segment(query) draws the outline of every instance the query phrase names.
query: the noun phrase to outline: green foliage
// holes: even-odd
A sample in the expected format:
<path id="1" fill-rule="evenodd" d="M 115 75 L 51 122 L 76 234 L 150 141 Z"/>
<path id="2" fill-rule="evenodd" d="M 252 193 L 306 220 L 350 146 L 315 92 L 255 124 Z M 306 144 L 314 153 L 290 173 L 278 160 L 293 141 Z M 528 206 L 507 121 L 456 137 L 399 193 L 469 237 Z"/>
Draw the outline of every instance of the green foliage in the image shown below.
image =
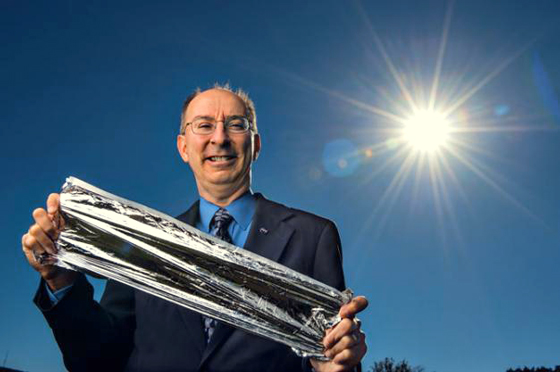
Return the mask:
<path id="1" fill-rule="evenodd" d="M 384 360 L 374 363 L 374 366 L 370 368 L 369 372 L 424 372 L 425 370 L 423 367 L 419 366 L 414 367 L 410 366 L 406 360 L 401 361 L 396 363 L 392 358 L 385 358 Z"/>

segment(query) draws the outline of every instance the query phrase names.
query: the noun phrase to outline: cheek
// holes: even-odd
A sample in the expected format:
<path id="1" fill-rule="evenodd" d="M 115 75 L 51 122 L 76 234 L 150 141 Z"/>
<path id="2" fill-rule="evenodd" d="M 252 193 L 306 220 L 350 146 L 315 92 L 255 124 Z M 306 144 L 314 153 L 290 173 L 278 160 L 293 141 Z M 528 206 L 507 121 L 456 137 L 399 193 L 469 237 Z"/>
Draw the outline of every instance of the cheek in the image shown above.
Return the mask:
<path id="1" fill-rule="evenodd" d="M 189 153 L 189 157 L 191 158 L 191 161 L 195 161 L 194 160 L 198 161 L 204 156 L 202 156 L 204 148 L 203 144 L 202 144 L 198 142 L 193 142 L 191 145 Z"/>
<path id="2" fill-rule="evenodd" d="M 253 148 L 251 141 L 245 141 L 242 146 L 243 146 L 243 150 L 244 156 L 250 159 L 252 158 L 252 154 Z"/>

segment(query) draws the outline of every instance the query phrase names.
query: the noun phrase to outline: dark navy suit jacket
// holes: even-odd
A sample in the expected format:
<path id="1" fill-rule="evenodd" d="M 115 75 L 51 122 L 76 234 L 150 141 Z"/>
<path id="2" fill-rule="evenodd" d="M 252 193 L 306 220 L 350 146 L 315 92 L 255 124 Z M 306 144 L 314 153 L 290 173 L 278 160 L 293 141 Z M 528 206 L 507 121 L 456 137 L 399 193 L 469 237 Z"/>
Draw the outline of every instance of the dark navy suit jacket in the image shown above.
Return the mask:
<path id="1" fill-rule="evenodd" d="M 66 367 L 71 371 L 159 371 L 164 372 L 187 371 L 263 371 L 278 372 L 310 370 L 308 362 L 298 357 L 286 346 L 219 323 L 207 347 L 204 340 L 203 324 L 200 314 L 113 281 L 109 280 L 100 303 L 93 301 L 93 288 L 81 274 L 72 288 L 57 305 L 52 307 L 42 284 L 35 298 L 35 303 L 39 306 L 52 329 L 63 355 Z M 251 229 L 244 248 L 275 261 L 341 290 L 345 288 L 343 274 L 339 235 L 334 224 L 323 218 L 269 201 L 259 194 L 255 194 L 257 198 L 256 209 Z M 177 218 L 194 226 L 199 214 L 198 201 L 186 212 Z"/>

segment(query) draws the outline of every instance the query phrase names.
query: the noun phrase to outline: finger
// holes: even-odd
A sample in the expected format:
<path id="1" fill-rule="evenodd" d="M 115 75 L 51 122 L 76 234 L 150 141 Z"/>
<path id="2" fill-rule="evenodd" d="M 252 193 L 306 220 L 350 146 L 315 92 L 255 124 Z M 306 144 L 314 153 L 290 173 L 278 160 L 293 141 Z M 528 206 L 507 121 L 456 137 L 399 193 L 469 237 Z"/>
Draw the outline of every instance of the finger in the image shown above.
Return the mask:
<path id="1" fill-rule="evenodd" d="M 350 334 L 353 330 L 357 329 L 357 325 L 353 321 L 349 319 L 344 319 L 334 327 L 331 332 L 326 335 L 323 342 L 325 349 L 329 349 L 342 339 L 345 335 Z"/>
<path id="2" fill-rule="evenodd" d="M 352 318 L 358 313 L 363 310 L 368 306 L 368 302 L 365 296 L 359 296 L 353 298 L 349 303 L 342 306 L 338 314 L 343 318 Z"/>
<path id="3" fill-rule="evenodd" d="M 35 237 L 34 237 L 29 233 L 25 235 L 25 240 L 24 244 L 23 249 L 30 262 L 33 261 L 34 264 L 41 264 L 37 261 L 36 257 L 41 255 L 45 253 L 45 252 L 41 246 L 38 242 Z"/>
<path id="4" fill-rule="evenodd" d="M 360 360 L 357 355 L 357 348 L 358 347 L 350 349 L 346 349 L 340 353 L 338 353 L 332 361 L 335 364 L 341 365 L 347 368 L 349 368 L 355 366 Z"/>
<path id="5" fill-rule="evenodd" d="M 54 257 L 46 251 L 44 249 L 37 240 L 37 239 L 28 233 L 25 237 L 25 243 L 23 246 L 23 250 L 29 262 L 36 270 L 41 272 L 43 269 L 53 265 L 57 261 Z"/>
<path id="6" fill-rule="evenodd" d="M 359 342 L 351 348 L 345 349 L 339 353 L 334 356 L 333 362 L 337 364 L 341 364 L 348 367 L 352 367 L 358 364 L 363 357 L 367 351 L 367 346 L 365 343 L 365 334 L 361 333 Z"/>
<path id="7" fill-rule="evenodd" d="M 39 245 L 34 237 L 28 231 L 28 233 L 24 235 L 22 239 L 24 250 L 31 251 L 35 248 L 36 248 L 40 249 L 40 245 Z"/>
<path id="8" fill-rule="evenodd" d="M 30 235 L 35 238 L 41 249 L 40 250 L 48 253 L 52 255 L 56 254 L 57 250 L 52 240 L 39 225 L 35 224 L 29 230 Z M 38 253 L 40 252 L 35 252 Z"/>
<path id="9" fill-rule="evenodd" d="M 27 233 L 22 236 L 22 248 L 25 254 L 26 252 L 26 255 L 29 250 L 30 252 L 30 248 L 27 244 L 27 239 L 28 235 Z"/>
<path id="10" fill-rule="evenodd" d="M 43 254 L 46 252 L 35 236 L 31 234 L 31 227 L 29 231 L 26 235 L 24 247 L 34 256 Z"/>
<path id="11" fill-rule="evenodd" d="M 36 260 L 35 259 L 33 252 L 33 246 L 35 243 L 35 238 L 32 237 L 28 234 L 24 234 L 22 237 L 22 249 L 30 264 L 34 267 L 38 268 L 38 264 Z"/>
<path id="12" fill-rule="evenodd" d="M 54 240 L 58 238 L 58 230 L 49 216 L 48 216 L 46 211 L 42 208 L 36 208 L 32 214 L 34 219 L 36 223 L 50 238 Z"/>
<path id="13" fill-rule="evenodd" d="M 61 215 L 60 210 L 60 195 L 56 193 L 51 193 L 47 200 L 47 210 L 50 218 L 53 222 L 55 226 L 58 230 L 62 229 L 64 226 L 64 221 Z"/>
<path id="14" fill-rule="evenodd" d="M 360 336 L 354 332 L 343 337 L 335 344 L 329 349 L 325 352 L 325 356 L 332 359 L 339 353 L 346 349 L 348 349 L 352 347 L 358 343 L 360 339 Z"/>
<path id="15" fill-rule="evenodd" d="M 47 201 L 47 210 L 50 215 L 53 215 L 59 211 L 60 202 L 60 198 L 59 194 L 55 193 L 52 193 L 48 196 Z"/>

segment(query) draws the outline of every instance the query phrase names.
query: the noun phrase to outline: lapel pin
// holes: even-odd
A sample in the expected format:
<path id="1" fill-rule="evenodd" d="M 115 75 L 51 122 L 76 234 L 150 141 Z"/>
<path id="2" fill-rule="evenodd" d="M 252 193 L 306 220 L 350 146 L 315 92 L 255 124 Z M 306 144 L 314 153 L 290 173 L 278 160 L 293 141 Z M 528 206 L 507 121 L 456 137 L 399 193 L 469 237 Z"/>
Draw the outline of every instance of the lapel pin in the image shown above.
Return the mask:
<path id="1" fill-rule="evenodd" d="M 261 234 L 265 234 L 265 236 L 268 232 L 268 230 L 266 228 L 262 227 L 259 229 L 259 231 Z"/>

